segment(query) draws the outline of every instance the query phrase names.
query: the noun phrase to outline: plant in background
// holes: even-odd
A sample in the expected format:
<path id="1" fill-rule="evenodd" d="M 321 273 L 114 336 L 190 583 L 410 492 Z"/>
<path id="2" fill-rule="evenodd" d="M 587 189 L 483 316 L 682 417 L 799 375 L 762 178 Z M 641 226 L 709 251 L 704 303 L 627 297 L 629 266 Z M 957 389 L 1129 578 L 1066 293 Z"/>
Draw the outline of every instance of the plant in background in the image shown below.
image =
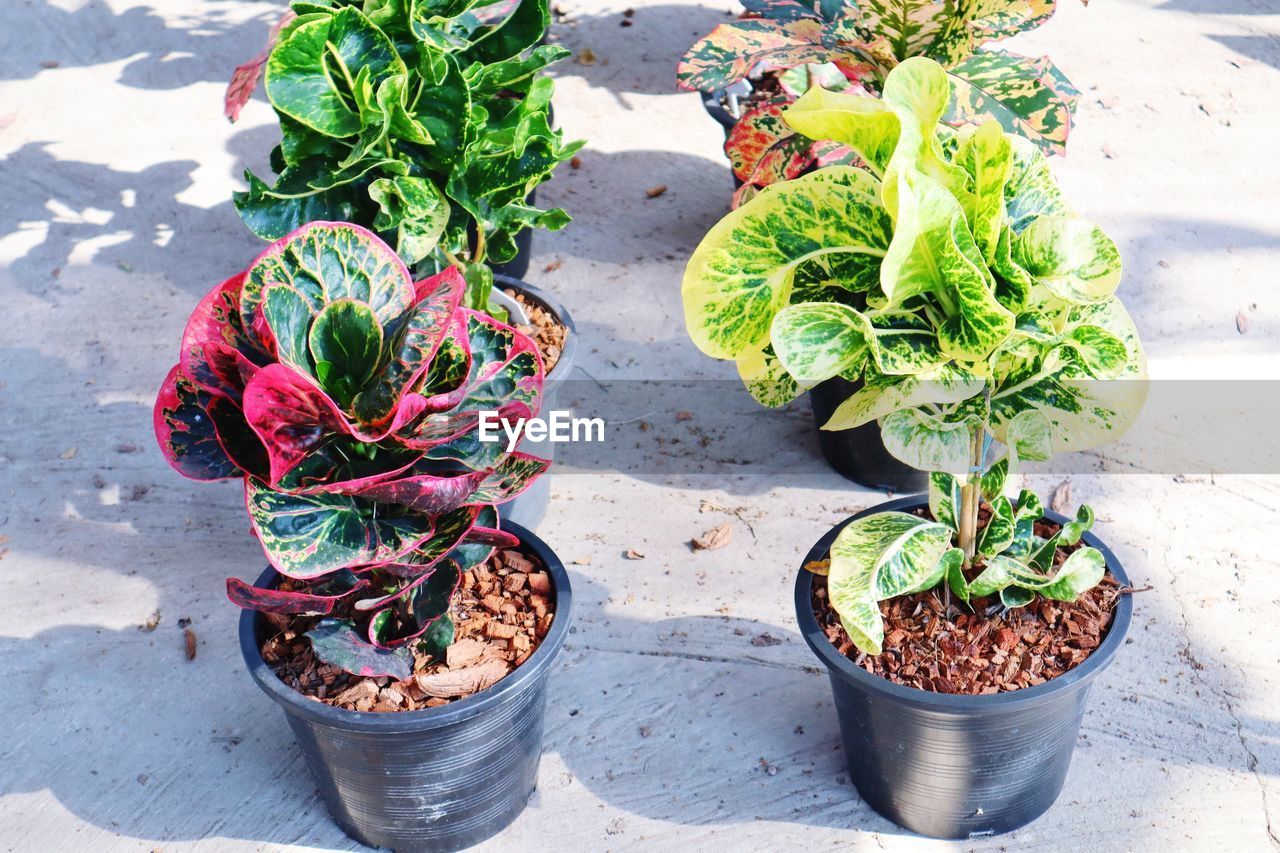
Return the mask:
<path id="1" fill-rule="evenodd" d="M 1025 491 L 1015 504 L 1002 495 L 1006 478 L 1021 460 L 1045 460 L 1055 453 L 1092 448 L 1118 435 L 1134 420 L 1145 396 L 1145 361 L 1132 320 L 1114 294 L 1122 275 L 1118 249 L 1099 227 L 1077 216 L 1065 202 L 1042 152 L 993 121 L 955 130 L 940 122 L 949 104 L 949 77 L 939 63 L 918 57 L 900 64 L 887 76 L 882 100 L 812 89 L 783 114 L 790 127 L 812 138 L 832 139 L 856 152 L 864 168 L 834 166 L 768 187 L 713 227 L 688 263 L 683 288 L 687 325 L 694 342 L 708 355 L 735 360 L 754 397 L 769 405 L 782 405 L 806 388 L 837 375 L 865 384 L 838 408 L 823 429 L 847 429 L 878 420 L 886 450 L 911 466 L 931 472 L 932 521 L 903 513 L 880 513 L 847 525 L 833 546 L 828 589 L 850 635 L 862 650 L 878 654 L 882 631 L 877 601 L 930 588 L 945 578 L 961 598 L 998 593 L 1009 607 L 1027 603 L 1033 593 L 1070 600 L 1101 578 L 1100 554 L 1079 548 L 1062 567 L 1053 565 L 1056 544 L 1074 545 L 1093 519 L 1087 508 L 1050 543 L 1034 535 L 1042 507 Z M 979 508 L 985 498 L 991 519 L 979 530 Z M 1002 442 L 1006 455 L 993 461 L 995 441 Z"/>
<path id="2" fill-rule="evenodd" d="M 879 93 L 887 74 L 898 64 L 917 55 L 933 59 L 946 66 L 953 88 L 945 119 L 955 126 L 995 118 L 1006 131 L 1023 135 L 1046 151 L 1062 153 L 1079 93 L 1047 57 L 1031 58 L 992 49 L 985 45 L 1040 26 L 1055 12 L 1056 0 L 796 0 L 742 0 L 748 16 L 720 25 L 686 52 L 678 68 L 678 82 L 683 88 L 710 92 L 722 90 L 762 69 L 780 72 L 777 91 L 744 112 L 725 145 L 736 175 L 745 185 L 739 200 L 775 181 L 796 177 L 817 166 L 851 160 L 848 149 L 831 140 L 798 135 L 780 119 L 785 107 L 814 86 L 857 93 Z"/>
<path id="3" fill-rule="evenodd" d="M 415 283 L 393 250 L 364 228 L 343 223 L 311 223 L 277 241 L 246 270 L 215 287 L 194 310 L 183 335 L 180 363 L 170 371 L 157 397 L 154 419 L 158 442 L 174 469 L 197 481 L 242 477 L 251 523 L 270 563 L 287 582 L 284 589 L 255 588 L 229 578 L 228 595 L 239 606 L 276 614 L 331 614 L 340 601 L 356 595 L 357 620 L 324 619 L 309 634 L 317 658 L 354 674 L 408 677 L 414 664 L 410 643 L 423 642 L 436 653 L 453 638 L 447 609 L 462 572 L 486 560 L 494 548 L 515 545 L 514 538 L 499 530 L 496 505 L 515 496 L 548 466 L 543 460 L 478 439 L 481 410 L 519 419 L 537 412 L 543 381 L 541 359 L 529 337 L 481 313 L 460 306 L 465 283 L 455 268 Z"/>
<path id="4" fill-rule="evenodd" d="M 559 229 L 570 221 L 563 209 L 539 210 L 528 201 L 533 189 L 583 145 L 566 142 L 549 124 L 553 81 L 541 72 L 570 53 L 560 46 L 539 45 L 549 23 L 548 0 L 294 0 L 291 19 L 284 23 L 266 55 L 239 68 L 228 92 L 227 115 L 237 113 L 261 71 L 268 99 L 279 117 L 282 141 L 270 158 L 277 176 L 272 186 L 246 171 L 249 189 L 234 196 L 237 208 L 249 228 L 264 239 L 276 239 L 312 220 L 346 220 L 369 228 L 392 244 L 406 264 L 424 273 L 455 266 L 463 270 L 468 285 L 467 306 L 484 310 L 492 284 L 490 266 L 516 257 L 515 235 L 527 228 Z"/>

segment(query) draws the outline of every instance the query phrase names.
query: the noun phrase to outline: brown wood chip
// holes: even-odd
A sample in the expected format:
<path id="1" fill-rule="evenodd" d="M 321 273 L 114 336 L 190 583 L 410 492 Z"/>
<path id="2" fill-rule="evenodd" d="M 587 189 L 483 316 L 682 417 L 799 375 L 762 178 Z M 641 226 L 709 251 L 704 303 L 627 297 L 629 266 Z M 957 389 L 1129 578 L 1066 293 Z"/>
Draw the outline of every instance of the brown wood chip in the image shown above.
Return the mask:
<path id="1" fill-rule="evenodd" d="M 531 590 L 541 596 L 547 596 L 551 590 L 551 581 L 549 575 L 544 572 L 537 572 L 527 576 L 527 582 Z"/>
<path id="2" fill-rule="evenodd" d="M 185 656 L 188 661 L 195 660 L 197 653 L 197 637 L 193 630 L 187 627 L 184 631 Z"/>
<path id="3" fill-rule="evenodd" d="M 715 550 L 730 544 L 733 530 L 731 523 L 725 523 L 706 531 L 700 536 L 693 539 L 691 544 L 694 551 Z"/>
<path id="4" fill-rule="evenodd" d="M 481 657 L 487 648 L 487 644 L 473 638 L 467 638 L 453 642 L 446 651 L 446 663 L 451 668 L 455 668 L 465 666 Z"/>
<path id="5" fill-rule="evenodd" d="M 510 671 L 510 666 L 507 662 L 499 660 L 487 660 L 473 666 L 427 675 L 419 675 L 414 678 L 418 687 L 427 697 L 446 698 L 473 694 L 494 684 Z"/>
<path id="6" fill-rule="evenodd" d="M 514 636 L 518 632 L 516 626 L 502 623 L 494 621 L 489 623 L 486 629 L 486 634 L 490 637 L 496 639 L 509 639 Z"/>

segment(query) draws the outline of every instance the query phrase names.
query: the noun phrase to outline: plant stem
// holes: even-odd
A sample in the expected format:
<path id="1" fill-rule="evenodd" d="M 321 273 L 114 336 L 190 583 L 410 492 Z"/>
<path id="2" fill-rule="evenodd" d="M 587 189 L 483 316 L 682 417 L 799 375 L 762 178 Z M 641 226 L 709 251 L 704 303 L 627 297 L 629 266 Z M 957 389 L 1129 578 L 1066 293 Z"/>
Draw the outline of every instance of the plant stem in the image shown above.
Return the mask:
<path id="1" fill-rule="evenodd" d="M 976 539 L 981 492 L 980 490 L 983 465 L 985 428 L 980 424 L 971 428 L 970 445 L 970 470 L 964 484 L 961 488 L 961 502 L 958 521 L 960 547 L 964 553 L 965 567 L 970 566 L 976 553 Z"/>

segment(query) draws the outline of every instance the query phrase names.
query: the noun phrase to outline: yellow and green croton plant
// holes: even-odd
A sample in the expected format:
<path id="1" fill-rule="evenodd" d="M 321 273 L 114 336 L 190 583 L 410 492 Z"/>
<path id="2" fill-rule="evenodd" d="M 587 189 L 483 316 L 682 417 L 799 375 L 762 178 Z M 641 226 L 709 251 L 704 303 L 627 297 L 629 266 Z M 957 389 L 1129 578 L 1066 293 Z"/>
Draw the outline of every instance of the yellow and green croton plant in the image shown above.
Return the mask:
<path id="1" fill-rule="evenodd" d="M 1146 365 L 1134 324 L 1114 293 L 1121 279 L 1121 258 L 1112 239 L 1069 207 L 1037 146 L 991 122 L 955 130 L 940 122 L 950 98 L 948 74 L 933 60 L 914 57 L 890 72 L 880 99 L 812 89 L 783 113 L 788 125 L 809 137 L 835 140 L 855 150 L 865 167 L 834 166 L 769 186 L 710 230 L 688 264 L 682 288 L 687 325 L 694 342 L 711 357 L 734 360 L 751 394 L 768 406 L 781 406 L 815 384 L 837 376 L 863 382 L 822 428 L 840 431 L 878 420 L 885 448 L 900 460 L 930 473 L 930 519 L 899 512 L 878 513 L 847 524 L 832 546 L 828 584 L 831 600 L 850 636 L 862 651 L 879 654 L 883 637 L 878 601 L 947 584 L 960 599 L 998 595 L 1007 607 L 1023 606 L 1039 595 L 1068 602 L 1100 581 L 1106 569 L 1099 551 L 1081 546 L 1055 566 L 1055 550 L 1076 545 L 1094 518 L 1087 506 L 1048 541 L 1034 533 L 1044 507 L 1031 491 L 1011 500 L 1003 494 L 1006 479 L 1020 460 L 1047 460 L 1054 453 L 1090 449 L 1116 437 L 1132 423 L 1145 398 Z M 979 530 L 979 507 L 986 502 L 990 521 Z"/>

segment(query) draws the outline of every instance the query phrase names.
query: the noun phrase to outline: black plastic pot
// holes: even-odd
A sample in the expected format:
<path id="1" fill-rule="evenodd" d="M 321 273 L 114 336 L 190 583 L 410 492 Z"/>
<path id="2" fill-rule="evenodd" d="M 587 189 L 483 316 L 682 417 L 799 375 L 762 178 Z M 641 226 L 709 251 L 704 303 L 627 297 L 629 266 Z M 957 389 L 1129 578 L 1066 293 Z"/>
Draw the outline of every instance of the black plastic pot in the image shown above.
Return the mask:
<path id="1" fill-rule="evenodd" d="M 542 401 L 542 412 L 549 412 L 557 408 L 559 389 L 572 371 L 577 347 L 577 329 L 567 309 L 550 294 L 525 282 L 497 275 L 494 285 L 503 290 L 511 289 L 519 292 L 551 313 L 567 330 L 565 343 L 556 366 L 546 377 Z M 526 491 L 500 507 L 500 515 L 526 528 L 536 529 L 545 515 L 550 499 L 551 474 L 547 473 L 538 478 Z M 554 459 L 556 444 L 550 441 L 532 442 L 523 437 L 518 449 L 546 459 Z"/>
<path id="2" fill-rule="evenodd" d="M 718 90 L 713 92 L 699 92 L 703 106 L 708 115 L 722 127 L 727 142 L 730 134 L 737 123 L 738 119 L 725 105 L 728 90 Z M 742 80 L 739 84 L 735 84 L 736 94 L 743 95 L 750 94 L 751 87 Z M 730 174 L 736 191 L 743 183 L 731 169 Z"/>
<path id="3" fill-rule="evenodd" d="M 725 105 L 728 94 L 728 90 L 719 90 L 711 92 L 699 92 L 703 106 L 709 116 L 722 126 L 726 140 L 739 119 Z M 750 93 L 750 88 L 748 86 L 743 94 Z"/>
<path id="4" fill-rule="evenodd" d="M 899 493 L 923 491 L 927 487 L 928 475 L 903 463 L 885 450 L 877 422 L 873 422 L 848 430 L 829 431 L 820 429 L 842 403 L 862 387 L 862 383 L 835 377 L 816 386 L 809 393 L 818 433 L 819 446 L 828 463 L 839 473 L 845 477 L 867 487 L 892 490 Z"/>
<path id="5" fill-rule="evenodd" d="M 262 658 L 259 645 L 271 629 L 259 613 L 243 611 L 238 629 L 243 657 L 255 682 L 284 712 L 331 816 L 349 836 L 367 845 L 403 851 L 450 851 L 472 846 L 502 830 L 520 814 L 534 788 L 542 746 L 547 675 L 568 634 L 572 600 L 569 580 L 561 561 L 547 545 L 522 527 L 504 520 L 503 529 L 520 537 L 520 550 L 539 559 L 553 577 L 557 614 L 548 635 L 525 663 L 488 690 L 439 708 L 389 713 L 347 711 L 305 697 L 278 679 Z M 259 586 L 271 583 L 277 577 L 270 568 L 258 580 Z"/>
<path id="6" fill-rule="evenodd" d="M 795 603 L 801 634 L 828 669 L 850 773 L 860 795 L 877 812 L 905 829 L 938 838 L 965 839 L 1012 831 L 1042 815 L 1060 794 L 1070 763 L 1091 684 L 1123 645 L 1132 617 L 1132 598 L 1123 595 L 1115 607 L 1113 622 L 1101 646 L 1077 667 L 1041 685 L 1003 694 L 976 696 L 940 694 L 900 686 L 860 668 L 830 644 L 811 610 L 812 573 L 800 570 L 795 587 Z M 891 501 L 854 515 L 821 537 L 803 562 L 825 559 L 838 532 L 852 520 L 889 509 L 908 512 L 928 504 L 921 495 Z M 1111 574 L 1123 585 L 1129 582 L 1116 556 L 1094 535 L 1086 533 L 1083 542 L 1101 551 Z M 1048 511 L 1044 517 L 1063 524 L 1068 519 Z"/>

